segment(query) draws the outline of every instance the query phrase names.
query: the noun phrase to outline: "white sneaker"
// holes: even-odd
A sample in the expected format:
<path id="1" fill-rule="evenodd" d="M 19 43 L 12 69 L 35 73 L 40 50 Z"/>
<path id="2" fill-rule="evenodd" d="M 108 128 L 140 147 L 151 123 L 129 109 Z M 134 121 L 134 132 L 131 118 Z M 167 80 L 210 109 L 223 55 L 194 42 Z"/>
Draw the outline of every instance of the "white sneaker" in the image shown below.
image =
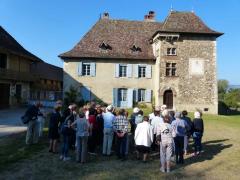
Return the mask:
<path id="1" fill-rule="evenodd" d="M 168 170 L 165 172 L 170 173 L 170 169 L 166 169 Z"/>
<path id="2" fill-rule="evenodd" d="M 63 160 L 64 157 L 62 155 L 58 158 L 61 160 Z"/>
<path id="3" fill-rule="evenodd" d="M 165 173 L 165 170 L 162 166 L 160 169 L 161 172 Z"/>
<path id="4" fill-rule="evenodd" d="M 69 157 L 65 157 L 64 156 L 63 161 L 68 161 L 72 159 Z"/>

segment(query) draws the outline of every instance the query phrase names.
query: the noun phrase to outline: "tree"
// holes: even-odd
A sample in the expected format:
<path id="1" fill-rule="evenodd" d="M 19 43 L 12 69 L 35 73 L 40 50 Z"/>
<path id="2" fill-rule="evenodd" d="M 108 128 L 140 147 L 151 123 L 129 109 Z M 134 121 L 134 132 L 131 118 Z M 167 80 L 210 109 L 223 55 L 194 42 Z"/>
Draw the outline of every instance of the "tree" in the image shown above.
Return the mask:
<path id="1" fill-rule="evenodd" d="M 224 95 L 228 92 L 227 91 L 229 85 L 229 82 L 226 80 L 221 79 L 223 80 L 218 80 L 218 94 L 219 100 L 223 100 L 224 99 Z"/>
<path id="2" fill-rule="evenodd" d="M 224 95 L 224 101 L 227 105 L 229 107 L 236 108 L 240 107 L 240 89 L 230 89 L 229 92 Z"/>
<path id="3" fill-rule="evenodd" d="M 78 95 L 78 93 L 77 89 L 72 86 L 70 86 L 69 91 L 65 92 L 64 94 L 65 98 L 64 99 L 64 103 L 65 105 L 69 105 L 71 103 L 76 103 Z"/>

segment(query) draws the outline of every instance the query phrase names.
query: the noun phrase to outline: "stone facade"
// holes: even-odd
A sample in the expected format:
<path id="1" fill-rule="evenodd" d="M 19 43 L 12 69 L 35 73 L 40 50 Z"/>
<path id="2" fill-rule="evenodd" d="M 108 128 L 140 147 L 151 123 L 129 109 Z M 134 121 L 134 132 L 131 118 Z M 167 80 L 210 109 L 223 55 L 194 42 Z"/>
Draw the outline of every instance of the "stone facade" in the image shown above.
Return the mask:
<path id="1" fill-rule="evenodd" d="M 173 109 L 180 110 L 186 109 L 190 111 L 196 110 L 196 108 L 207 111 L 210 113 L 217 113 L 217 89 L 216 66 L 216 39 L 212 37 L 186 36 L 180 36 L 179 39 L 169 42 L 165 40 L 160 39 L 155 42 L 156 46 L 160 47 L 157 55 L 160 62 L 159 69 L 159 74 L 160 80 L 158 88 L 155 94 L 157 98 L 157 104 L 163 104 L 164 100 L 164 92 L 167 90 L 172 90 L 173 94 Z M 202 61 L 203 67 L 203 74 L 191 74 L 191 63 L 190 61 L 195 59 L 197 61 Z M 176 76 L 166 76 L 166 63 L 176 63 Z M 171 48 L 176 47 L 177 55 L 175 56 L 167 56 L 166 54 L 167 48 Z"/>

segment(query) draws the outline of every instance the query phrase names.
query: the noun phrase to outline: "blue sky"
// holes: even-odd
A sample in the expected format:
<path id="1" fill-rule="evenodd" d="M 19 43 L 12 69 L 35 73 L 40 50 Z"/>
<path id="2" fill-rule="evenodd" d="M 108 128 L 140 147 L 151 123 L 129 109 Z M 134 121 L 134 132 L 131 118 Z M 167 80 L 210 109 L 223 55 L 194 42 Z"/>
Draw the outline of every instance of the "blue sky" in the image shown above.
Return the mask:
<path id="1" fill-rule="evenodd" d="M 4 27 L 14 38 L 28 50 L 42 59 L 47 62 L 62 67 L 62 62 L 57 56 L 62 53 L 71 49 L 81 38 L 96 22 L 99 18 L 101 13 L 106 11 L 110 13 L 111 18 L 118 19 L 143 20 L 143 16 L 150 10 L 156 11 L 158 21 L 163 21 L 168 14 L 172 4 L 173 10 L 186 11 L 190 11 L 193 9 L 196 14 L 201 17 L 204 22 L 212 29 L 226 33 L 218 39 L 218 52 L 217 56 L 218 64 L 218 79 L 226 79 L 230 81 L 230 84 L 240 84 L 240 53 L 240 38 L 239 34 L 240 28 L 240 0 L 117 0 L 90 0 L 86 1 L 82 0 L 41 0 L 37 1 L 33 0 L 0 0 L 0 25 Z"/>

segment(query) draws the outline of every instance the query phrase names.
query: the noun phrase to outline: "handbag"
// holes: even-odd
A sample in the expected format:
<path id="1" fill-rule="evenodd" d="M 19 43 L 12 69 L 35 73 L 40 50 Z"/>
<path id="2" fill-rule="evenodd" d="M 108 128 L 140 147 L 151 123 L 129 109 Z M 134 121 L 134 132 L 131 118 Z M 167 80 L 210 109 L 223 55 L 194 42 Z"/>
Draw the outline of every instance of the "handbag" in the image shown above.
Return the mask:
<path id="1" fill-rule="evenodd" d="M 27 124 L 30 120 L 30 118 L 26 115 L 25 115 L 21 117 L 21 120 L 23 124 Z"/>

